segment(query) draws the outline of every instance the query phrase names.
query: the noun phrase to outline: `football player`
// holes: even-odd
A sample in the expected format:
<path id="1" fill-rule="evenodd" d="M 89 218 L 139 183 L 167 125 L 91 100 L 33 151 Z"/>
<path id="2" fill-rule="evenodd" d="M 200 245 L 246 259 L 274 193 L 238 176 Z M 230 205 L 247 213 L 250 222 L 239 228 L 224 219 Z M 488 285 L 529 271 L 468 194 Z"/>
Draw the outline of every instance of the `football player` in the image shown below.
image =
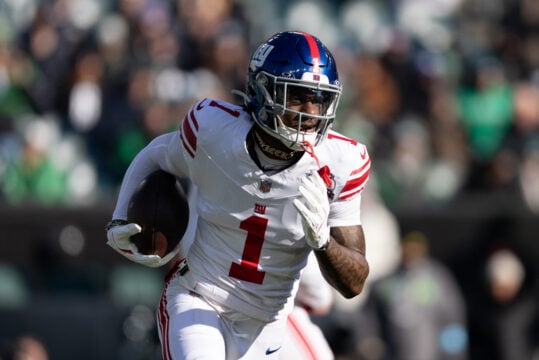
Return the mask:
<path id="1" fill-rule="evenodd" d="M 176 254 L 172 253 L 163 257 L 139 254 L 129 238 L 142 230 L 138 224 L 127 223 L 127 206 L 131 195 L 143 177 L 160 168 L 179 177 L 187 177 L 197 188 L 196 205 L 197 223 L 189 253 L 167 280 L 157 312 L 158 326 L 164 359 L 277 359 L 283 342 L 287 318 L 293 307 L 301 270 L 306 266 L 309 253 L 314 252 L 325 279 L 346 298 L 353 298 L 361 292 L 369 270 L 365 255 L 365 241 L 360 216 L 361 194 L 366 185 L 370 168 L 370 160 L 365 145 L 331 130 L 342 90 L 333 56 L 318 38 L 303 32 L 287 31 L 276 34 L 261 44 L 250 59 L 245 92 L 235 92 L 243 97 L 243 104 L 239 106 L 216 99 L 204 99 L 194 105 L 185 116 L 178 130 L 157 137 L 135 157 L 125 174 L 111 221 L 107 227 L 108 245 L 132 261 L 151 267 L 162 266 Z"/>

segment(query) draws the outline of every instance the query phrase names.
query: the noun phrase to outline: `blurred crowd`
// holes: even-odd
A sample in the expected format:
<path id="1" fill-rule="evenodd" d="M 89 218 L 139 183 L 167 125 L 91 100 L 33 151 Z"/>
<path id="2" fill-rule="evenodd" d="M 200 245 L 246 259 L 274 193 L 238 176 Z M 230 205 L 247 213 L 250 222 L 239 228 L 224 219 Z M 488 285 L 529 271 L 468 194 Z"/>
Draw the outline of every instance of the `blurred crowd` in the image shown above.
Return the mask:
<path id="1" fill-rule="evenodd" d="M 88 204 L 111 199 L 132 156 L 156 135 L 175 128 L 188 106 L 200 98 L 214 96 L 235 102 L 230 90 L 243 89 L 248 57 L 258 43 L 281 29 L 301 29 L 319 36 L 335 54 L 345 89 L 335 128 L 368 144 L 375 165 L 373 173 L 384 202 L 391 208 L 414 207 L 423 209 L 438 206 L 470 192 L 499 191 L 509 194 L 533 211 L 539 211 L 539 188 L 533 183 L 539 174 L 539 3 L 529 0 L 298 1 L 192 0 L 1 0 L 0 5 L 0 186 L 2 199 L 9 203 L 36 202 L 42 204 Z"/>
<path id="2" fill-rule="evenodd" d="M 436 336 L 448 359 L 465 358 L 468 336 L 472 338 L 471 359 L 529 359 L 528 355 L 514 355 L 539 349 L 535 285 L 516 255 L 504 247 L 490 247 L 467 285 L 455 284 L 440 264 L 432 264 L 422 236 L 415 234 L 412 248 L 405 246 L 392 212 L 410 209 L 429 211 L 471 194 L 501 194 L 529 212 L 539 214 L 539 6 L 538 0 L 277 0 L 0 0 L 0 203 L 87 206 L 110 201 L 115 195 L 123 174 L 134 155 L 154 137 L 177 127 L 187 108 L 203 97 L 216 97 L 237 103 L 230 90 L 243 89 L 249 56 L 259 43 L 282 29 L 300 29 L 318 36 L 335 55 L 344 89 L 335 129 L 368 145 L 373 164 L 370 190 L 365 197 L 365 224 L 369 245 L 373 274 L 362 304 L 338 304 L 323 328 L 333 334 L 332 345 L 353 358 L 376 359 L 397 358 L 398 340 L 406 338 L 409 345 L 418 340 L 413 326 L 420 324 L 425 334 Z M 345 334 L 366 339 L 362 343 L 346 344 Z M 430 322 L 441 313 L 451 319 L 442 324 Z M 464 310 L 459 285 L 473 311 Z M 410 359 L 421 359 L 410 349 L 405 349 Z M 425 314 L 425 318 L 410 318 L 410 312 Z M 379 324 L 366 330 L 361 324 Z M 449 310 L 442 302 L 452 303 Z"/>

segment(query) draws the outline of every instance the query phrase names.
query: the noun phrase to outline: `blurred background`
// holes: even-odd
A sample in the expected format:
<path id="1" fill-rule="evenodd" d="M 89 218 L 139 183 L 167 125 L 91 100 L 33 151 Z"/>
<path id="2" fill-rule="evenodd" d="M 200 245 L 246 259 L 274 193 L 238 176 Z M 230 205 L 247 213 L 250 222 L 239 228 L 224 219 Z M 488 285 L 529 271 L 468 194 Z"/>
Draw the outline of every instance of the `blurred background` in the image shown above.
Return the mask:
<path id="1" fill-rule="evenodd" d="M 509 359 L 539 359 L 538 283 L 539 230 L 539 2 L 534 0 L 276 0 L 0 0 L 0 359 L 12 359 L 18 351 L 35 352 L 35 359 L 160 359 L 154 314 L 166 269 L 146 269 L 129 263 L 106 247 L 104 226 L 110 218 L 121 178 L 133 156 L 155 136 L 176 128 L 190 105 L 203 97 L 217 97 L 234 102 L 230 89 L 243 89 L 249 55 L 259 43 L 277 31 L 299 29 L 317 35 L 335 55 L 344 89 L 335 129 L 368 145 L 373 165 L 362 211 L 372 272 L 363 296 L 351 302 L 337 297 L 331 314 L 317 318 L 338 359 Z"/>

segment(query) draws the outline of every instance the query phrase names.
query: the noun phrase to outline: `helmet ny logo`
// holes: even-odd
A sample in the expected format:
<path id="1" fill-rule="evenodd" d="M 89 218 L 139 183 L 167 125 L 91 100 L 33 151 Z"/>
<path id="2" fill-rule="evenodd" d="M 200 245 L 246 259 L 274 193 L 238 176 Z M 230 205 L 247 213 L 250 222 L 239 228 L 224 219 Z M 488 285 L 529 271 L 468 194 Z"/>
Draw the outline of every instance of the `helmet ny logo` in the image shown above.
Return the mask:
<path id="1" fill-rule="evenodd" d="M 252 57 L 250 63 L 249 68 L 250 66 L 251 71 L 253 71 L 258 67 L 262 66 L 270 53 L 273 50 L 274 46 L 272 45 L 266 44 L 262 44 L 256 51 Z"/>

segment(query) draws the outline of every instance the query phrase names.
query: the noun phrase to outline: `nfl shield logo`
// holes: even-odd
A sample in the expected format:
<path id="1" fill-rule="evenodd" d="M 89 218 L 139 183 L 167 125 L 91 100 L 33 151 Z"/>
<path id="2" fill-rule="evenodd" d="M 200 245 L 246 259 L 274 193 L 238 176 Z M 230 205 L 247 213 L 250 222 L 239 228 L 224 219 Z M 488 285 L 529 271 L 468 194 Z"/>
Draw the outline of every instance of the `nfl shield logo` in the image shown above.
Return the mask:
<path id="1" fill-rule="evenodd" d="M 259 190 L 263 192 L 264 193 L 268 193 L 271 189 L 272 183 L 268 180 L 261 180 L 259 188 Z"/>

